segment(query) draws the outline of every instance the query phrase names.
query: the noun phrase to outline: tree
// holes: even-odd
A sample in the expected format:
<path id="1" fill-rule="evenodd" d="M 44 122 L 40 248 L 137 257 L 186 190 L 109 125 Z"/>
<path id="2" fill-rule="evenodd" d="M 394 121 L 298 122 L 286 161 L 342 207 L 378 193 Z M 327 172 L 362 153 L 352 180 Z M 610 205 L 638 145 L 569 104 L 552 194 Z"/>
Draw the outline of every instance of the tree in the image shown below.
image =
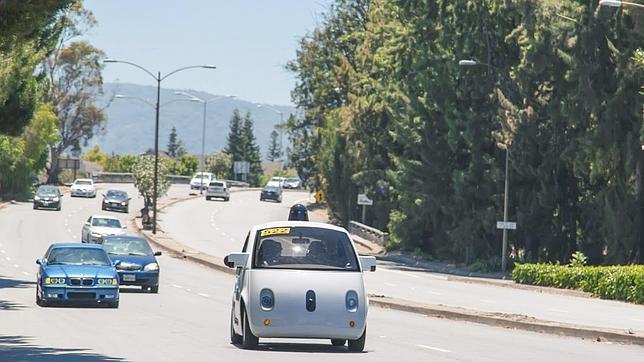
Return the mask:
<path id="1" fill-rule="evenodd" d="M 231 155 L 224 152 L 220 152 L 209 155 L 206 160 L 206 171 L 214 173 L 217 179 L 224 179 L 229 178 L 229 175 L 232 168 L 233 167 Z"/>
<path id="2" fill-rule="evenodd" d="M 279 140 L 279 135 L 277 131 L 273 130 L 270 135 L 269 145 L 267 152 L 267 160 L 271 161 L 275 161 L 281 158 L 282 154 L 281 146 Z"/>
<path id="3" fill-rule="evenodd" d="M 62 153 L 68 150 L 79 152 L 82 145 L 86 145 L 95 133 L 102 131 L 105 120 L 103 110 L 96 105 L 96 98 L 103 93 L 103 82 L 101 72 L 104 53 L 85 41 L 70 41 L 80 35 L 88 28 L 94 25 L 95 21 L 91 13 L 81 7 L 77 7 L 68 12 L 62 21 L 64 27 L 58 45 L 41 65 L 40 75 L 44 80 L 44 100 L 55 106 L 54 111 L 57 117 L 60 140 L 51 150 L 51 164 L 48 170 L 48 182 L 56 183 L 60 170 L 58 166 L 58 159 Z"/>
<path id="4" fill-rule="evenodd" d="M 153 205 L 154 187 L 154 164 L 155 160 L 153 155 L 142 155 L 137 158 L 135 163 L 133 164 L 132 171 L 134 178 L 134 184 L 143 198 L 145 206 L 149 207 Z M 170 186 L 168 165 L 164 162 L 159 162 L 158 167 L 158 177 L 157 190 L 158 198 L 166 194 Z"/>
<path id="5" fill-rule="evenodd" d="M 177 159 L 172 159 L 164 160 L 168 165 L 169 173 L 173 175 L 178 175 L 189 176 L 194 175 L 197 170 L 199 166 L 200 162 L 199 158 L 193 155 L 188 155 L 184 154 Z"/>
<path id="6" fill-rule="evenodd" d="M 224 147 L 224 152 L 230 155 L 233 162 L 243 160 L 243 151 L 242 128 L 242 124 L 243 120 L 238 110 L 235 109 L 229 123 L 229 133 L 227 137 L 227 144 L 225 148 Z M 231 164 L 230 176 L 232 176 L 232 166 Z"/>
<path id="7" fill-rule="evenodd" d="M 256 139 L 254 133 L 254 124 L 250 112 L 247 112 L 244 118 L 243 125 L 241 131 L 242 153 L 243 160 L 248 161 L 250 165 L 249 173 L 247 176 L 247 181 L 253 186 L 259 186 L 261 177 L 263 172 L 261 166 L 261 159 L 260 148 L 256 143 Z"/>
<path id="8" fill-rule="evenodd" d="M 177 134 L 176 127 L 173 126 L 171 132 L 169 136 L 168 149 L 168 153 L 171 157 L 175 158 L 179 158 L 186 154 L 185 148 L 183 142 L 179 140 Z"/>
<path id="9" fill-rule="evenodd" d="M 93 162 L 98 164 L 105 168 L 109 156 L 100 150 L 100 148 L 98 144 L 96 144 L 82 156 L 85 161 Z"/>

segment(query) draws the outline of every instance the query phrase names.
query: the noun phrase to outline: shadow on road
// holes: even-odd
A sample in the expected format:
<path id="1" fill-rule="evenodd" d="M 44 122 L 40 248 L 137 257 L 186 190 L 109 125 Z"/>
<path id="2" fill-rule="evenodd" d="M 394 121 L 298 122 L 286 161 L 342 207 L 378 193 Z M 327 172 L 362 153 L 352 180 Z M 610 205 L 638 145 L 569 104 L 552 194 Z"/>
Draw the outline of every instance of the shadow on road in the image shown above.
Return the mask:
<path id="1" fill-rule="evenodd" d="M 346 346 L 333 346 L 329 344 L 297 343 L 292 343 L 288 342 L 282 343 L 270 342 L 272 343 L 260 343 L 255 350 L 256 351 L 285 352 L 302 353 L 326 353 L 333 354 L 360 353 L 358 354 L 367 353 L 369 351 L 357 352 L 349 352 Z M 232 345 L 239 349 L 243 349 L 238 345 Z"/>
<path id="2" fill-rule="evenodd" d="M 21 288 L 28 288 L 35 284 L 35 282 L 13 279 L 1 276 L 0 277 L 0 289 Z M 17 310 L 25 308 L 25 306 L 21 304 L 10 301 L 0 299 L 0 310 Z"/>
<path id="3" fill-rule="evenodd" d="M 100 354 L 88 352 L 90 350 L 79 348 L 61 348 L 37 346 L 30 342 L 31 338 L 20 336 L 4 336 L 0 335 L 0 360 L 5 361 L 100 361 L 123 361 L 124 359 L 105 356 Z"/>

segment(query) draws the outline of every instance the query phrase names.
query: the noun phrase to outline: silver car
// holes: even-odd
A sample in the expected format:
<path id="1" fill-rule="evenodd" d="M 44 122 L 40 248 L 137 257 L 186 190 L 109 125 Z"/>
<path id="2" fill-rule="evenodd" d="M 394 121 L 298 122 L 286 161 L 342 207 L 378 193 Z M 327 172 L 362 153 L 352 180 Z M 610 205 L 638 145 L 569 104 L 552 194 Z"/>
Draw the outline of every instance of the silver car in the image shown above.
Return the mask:
<path id="1" fill-rule="evenodd" d="M 122 225 L 119 219 L 111 216 L 95 215 L 94 216 L 90 216 L 83 226 L 81 233 L 81 242 L 86 243 L 102 243 L 103 237 L 107 236 L 122 235 L 126 234 L 126 226 Z"/>
<path id="2" fill-rule="evenodd" d="M 86 197 L 95 198 L 97 194 L 96 188 L 92 179 L 76 179 L 73 183 L 70 188 L 70 195 L 73 197 Z"/>
<path id="3" fill-rule="evenodd" d="M 210 200 L 214 198 L 221 198 L 225 201 L 229 201 L 230 197 L 230 189 L 225 181 L 211 181 L 207 189 L 206 194 L 206 200 Z"/>

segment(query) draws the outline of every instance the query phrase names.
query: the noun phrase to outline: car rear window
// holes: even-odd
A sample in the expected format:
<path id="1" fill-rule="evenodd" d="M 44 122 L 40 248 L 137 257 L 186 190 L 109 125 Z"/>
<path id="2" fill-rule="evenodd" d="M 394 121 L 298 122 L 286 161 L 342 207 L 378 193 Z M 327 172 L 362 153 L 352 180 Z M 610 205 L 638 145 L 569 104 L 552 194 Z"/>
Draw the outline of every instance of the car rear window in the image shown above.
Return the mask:
<path id="1" fill-rule="evenodd" d="M 308 227 L 280 227 L 259 230 L 255 246 L 253 264 L 254 268 L 279 269 L 314 270 L 358 271 L 358 262 L 350 239 L 344 232 L 322 228 Z"/>
<path id="2" fill-rule="evenodd" d="M 87 180 L 78 180 L 74 183 L 77 185 L 91 185 L 92 183 L 91 181 Z"/>
<path id="3" fill-rule="evenodd" d="M 223 182 L 212 182 L 211 181 L 210 186 L 219 187 L 223 187 L 225 186 Z"/>

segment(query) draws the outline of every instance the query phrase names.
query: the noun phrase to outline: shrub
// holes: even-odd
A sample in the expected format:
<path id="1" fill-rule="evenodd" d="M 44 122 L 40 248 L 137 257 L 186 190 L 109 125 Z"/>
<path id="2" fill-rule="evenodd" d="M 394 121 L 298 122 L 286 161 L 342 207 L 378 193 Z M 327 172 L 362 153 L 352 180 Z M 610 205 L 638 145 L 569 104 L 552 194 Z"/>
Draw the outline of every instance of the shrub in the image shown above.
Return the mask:
<path id="1" fill-rule="evenodd" d="M 580 290 L 591 293 L 605 299 L 611 299 L 622 300 L 639 304 L 644 304 L 644 265 L 614 266 L 586 266 L 574 265 L 564 266 L 556 264 L 516 264 L 511 277 L 516 283 Z"/>

